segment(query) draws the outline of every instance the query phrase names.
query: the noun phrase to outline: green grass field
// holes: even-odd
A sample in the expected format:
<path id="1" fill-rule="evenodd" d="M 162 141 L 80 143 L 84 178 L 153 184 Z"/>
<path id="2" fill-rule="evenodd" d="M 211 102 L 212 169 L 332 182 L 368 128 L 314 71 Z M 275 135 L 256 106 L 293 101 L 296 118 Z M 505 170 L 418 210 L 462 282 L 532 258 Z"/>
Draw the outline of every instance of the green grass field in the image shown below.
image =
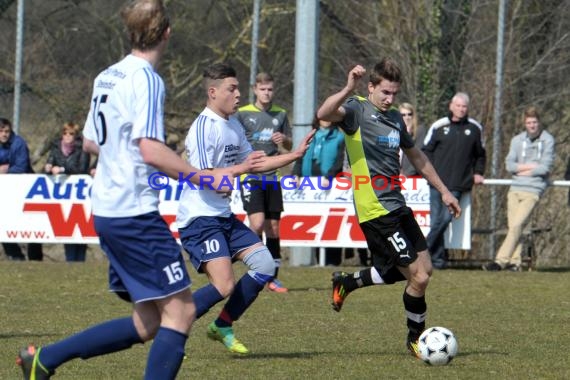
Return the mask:
<path id="1" fill-rule="evenodd" d="M 428 292 L 428 326 L 440 325 L 454 330 L 459 342 L 459 355 L 449 366 L 430 367 L 410 356 L 405 349 L 405 320 L 401 298 L 403 289 L 402 284 L 362 289 L 350 295 L 341 313 L 334 313 L 330 307 L 330 268 L 285 268 L 280 277 L 291 289 L 288 294 L 276 294 L 264 291 L 243 318 L 234 325 L 237 336 L 253 353 L 246 357 L 232 356 L 220 343 L 207 340 L 205 326 L 217 315 L 220 305 L 194 324 L 186 349 L 189 358 L 182 363 L 180 379 L 463 379 L 570 379 L 570 361 L 567 345 L 570 334 L 570 277 L 568 272 L 490 273 L 472 270 L 448 270 L 435 273 Z M 18 348 L 30 343 L 44 345 L 98 322 L 128 314 L 131 307 L 106 291 L 106 263 L 98 262 L 72 265 L 64 263 L 18 263 L 0 261 L 0 379 L 21 379 L 21 371 L 14 363 Z M 75 359 L 58 369 L 56 379 L 142 379 L 149 344 L 118 353 L 85 361 Z M 205 283 L 205 277 L 191 270 L 195 289 Z M 236 265 L 236 271 L 243 271 L 242 266 Z M 351 272 L 358 268 L 345 268 Z"/>

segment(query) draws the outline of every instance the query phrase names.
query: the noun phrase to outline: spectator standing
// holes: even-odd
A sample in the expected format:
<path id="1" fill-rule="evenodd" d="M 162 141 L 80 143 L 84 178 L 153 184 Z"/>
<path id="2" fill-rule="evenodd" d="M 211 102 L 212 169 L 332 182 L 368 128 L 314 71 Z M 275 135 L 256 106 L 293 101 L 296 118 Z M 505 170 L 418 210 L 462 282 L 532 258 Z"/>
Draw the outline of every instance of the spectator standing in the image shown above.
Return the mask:
<path id="1" fill-rule="evenodd" d="M 280 149 L 290 150 L 292 146 L 292 133 L 289 123 L 286 110 L 273 104 L 274 90 L 274 79 L 270 74 L 261 72 L 257 75 L 253 89 L 255 96 L 255 102 L 240 108 L 236 116 L 245 129 L 246 136 L 254 151 L 261 150 L 268 156 L 278 155 Z M 275 292 L 284 293 L 289 290 L 278 280 L 278 274 L 281 263 L 280 221 L 283 204 L 281 184 L 278 178 L 279 174 L 275 169 L 267 172 L 258 174 L 265 180 L 249 180 L 249 186 L 241 186 L 241 193 L 244 209 L 247 213 L 250 228 L 261 238 L 264 232 L 266 238 L 265 242 L 274 259 L 276 266 L 274 279 L 268 283 L 268 289 Z"/>
<path id="2" fill-rule="evenodd" d="M 436 121 L 429 129 L 424 140 L 423 150 L 430 160 L 446 186 L 456 198 L 460 199 L 463 194 L 470 193 L 474 184 L 480 184 L 485 180 L 483 176 L 486 162 L 486 153 L 483 144 L 483 127 L 475 120 L 468 117 L 469 97 L 466 93 L 458 92 L 453 97 L 449 106 L 449 115 Z M 431 255 L 433 267 L 439 269 L 444 269 L 447 265 L 447 252 L 444 245 L 444 234 L 452 218 L 447 209 L 442 203 L 437 190 L 430 185 L 430 231 L 427 237 L 428 248 Z"/>
<path id="3" fill-rule="evenodd" d="M 319 177 L 317 184 L 321 189 L 330 189 L 334 177 L 343 171 L 343 163 L 345 155 L 344 133 L 335 125 L 328 121 L 320 120 L 315 117 L 313 121 L 313 128 L 316 132 L 304 156 L 295 163 L 292 174 L 298 177 Z M 340 265 L 342 260 L 342 248 L 332 247 L 334 248 L 325 248 L 325 265 Z"/>
<path id="4" fill-rule="evenodd" d="M 496 256 L 494 261 L 483 266 L 483 270 L 492 271 L 508 270 L 517 272 L 521 270 L 521 260 L 522 244 L 520 240 L 524 228 L 531 214 L 548 185 L 548 180 L 554 160 L 555 152 L 555 140 L 553 136 L 542 128 L 538 110 L 534 107 L 529 107 L 524 111 L 523 122 L 526 130 L 511 139 L 509 151 L 506 160 L 506 170 L 512 174 L 512 183 L 507 194 L 507 206 L 508 228 L 507 234 Z"/>
<path id="5" fill-rule="evenodd" d="M 0 118 L 0 174 L 25 174 L 34 172 L 31 166 L 30 161 L 29 150 L 26 141 L 21 137 L 15 134 L 12 128 L 12 124 L 8 119 Z M 9 259 L 21 261 L 26 259 L 18 243 L 8 243 L 4 242 L 2 245 L 5 252 Z M 27 254 L 29 260 L 38 261 L 43 260 L 43 256 L 42 245 L 38 243 L 27 243 Z"/>
<path id="6" fill-rule="evenodd" d="M 414 107 L 411 103 L 405 102 L 400 104 L 399 109 L 401 115 L 406 125 L 407 132 L 408 132 L 414 141 L 414 145 L 418 148 L 421 149 L 426 132 L 424 127 L 418 123 L 418 116 Z M 418 176 L 418 171 L 411 163 L 405 154 L 401 150 L 400 154 L 401 160 L 401 174 L 408 177 L 411 176 Z"/>
<path id="7" fill-rule="evenodd" d="M 61 136 L 53 142 L 44 170 L 48 174 L 58 175 L 59 174 L 71 175 L 78 174 L 88 174 L 90 157 L 89 153 L 83 151 L 82 146 L 82 139 L 79 133 L 79 126 L 74 123 L 65 123 L 61 131 Z M 65 257 L 67 262 L 80 262 L 85 261 L 87 244 L 64 244 Z"/>

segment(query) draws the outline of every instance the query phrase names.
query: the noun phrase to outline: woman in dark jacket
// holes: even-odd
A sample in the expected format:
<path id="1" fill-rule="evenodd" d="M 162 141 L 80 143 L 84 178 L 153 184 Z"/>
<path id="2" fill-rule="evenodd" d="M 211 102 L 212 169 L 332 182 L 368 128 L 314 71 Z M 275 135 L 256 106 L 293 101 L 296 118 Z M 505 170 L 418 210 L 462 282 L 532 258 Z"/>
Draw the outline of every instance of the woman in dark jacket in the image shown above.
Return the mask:
<path id="1" fill-rule="evenodd" d="M 82 139 L 79 133 L 79 128 L 77 124 L 67 123 L 63 125 L 62 136 L 53 142 L 45 167 L 45 173 L 54 175 L 61 174 L 73 175 L 71 174 L 88 174 L 88 171 L 90 158 L 89 154 L 82 150 Z"/>
<path id="2" fill-rule="evenodd" d="M 89 154 L 82 150 L 82 140 L 79 131 L 79 125 L 72 123 L 65 123 L 62 129 L 62 134 L 60 138 L 56 139 L 53 143 L 44 169 L 45 173 L 54 175 L 61 174 L 69 175 L 78 174 L 88 174 L 90 158 Z M 67 262 L 80 261 L 85 261 L 87 244 L 64 244 L 65 256 Z"/>

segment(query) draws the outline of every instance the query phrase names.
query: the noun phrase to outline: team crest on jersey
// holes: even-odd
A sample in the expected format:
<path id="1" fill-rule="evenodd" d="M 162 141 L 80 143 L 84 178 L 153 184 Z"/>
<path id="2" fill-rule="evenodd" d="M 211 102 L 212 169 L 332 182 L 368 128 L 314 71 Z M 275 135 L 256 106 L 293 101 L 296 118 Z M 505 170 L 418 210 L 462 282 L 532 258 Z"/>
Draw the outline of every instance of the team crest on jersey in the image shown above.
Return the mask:
<path id="1" fill-rule="evenodd" d="M 272 120 L 272 124 L 275 126 L 278 126 L 279 124 L 279 120 L 277 118 L 273 118 Z"/>
<path id="2" fill-rule="evenodd" d="M 467 129 L 464 131 L 464 132 L 466 136 L 469 136 L 471 134 L 471 130 Z"/>
<path id="3" fill-rule="evenodd" d="M 398 148 L 400 145 L 400 134 L 396 131 L 392 131 L 386 136 L 381 135 L 377 137 L 377 141 L 379 144 L 386 145 L 390 148 Z"/>
<path id="4" fill-rule="evenodd" d="M 271 128 L 264 128 L 262 131 L 258 132 L 254 132 L 252 136 L 254 140 L 259 141 L 270 141 L 273 133 L 273 129 Z"/>

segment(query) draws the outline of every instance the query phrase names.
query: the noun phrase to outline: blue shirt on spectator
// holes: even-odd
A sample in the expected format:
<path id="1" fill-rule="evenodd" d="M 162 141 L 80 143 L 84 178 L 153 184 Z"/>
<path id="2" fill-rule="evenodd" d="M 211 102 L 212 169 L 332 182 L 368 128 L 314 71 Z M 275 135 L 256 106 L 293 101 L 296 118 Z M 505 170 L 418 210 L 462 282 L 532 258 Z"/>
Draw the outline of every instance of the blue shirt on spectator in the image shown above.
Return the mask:
<path id="1" fill-rule="evenodd" d="M 9 165 L 7 174 L 12 174 L 33 173 L 33 169 L 31 167 L 29 156 L 29 152 L 27 144 L 24 139 L 16 135 L 12 132 L 7 142 L 3 144 L 0 144 L 0 165 L 7 164 Z"/>

